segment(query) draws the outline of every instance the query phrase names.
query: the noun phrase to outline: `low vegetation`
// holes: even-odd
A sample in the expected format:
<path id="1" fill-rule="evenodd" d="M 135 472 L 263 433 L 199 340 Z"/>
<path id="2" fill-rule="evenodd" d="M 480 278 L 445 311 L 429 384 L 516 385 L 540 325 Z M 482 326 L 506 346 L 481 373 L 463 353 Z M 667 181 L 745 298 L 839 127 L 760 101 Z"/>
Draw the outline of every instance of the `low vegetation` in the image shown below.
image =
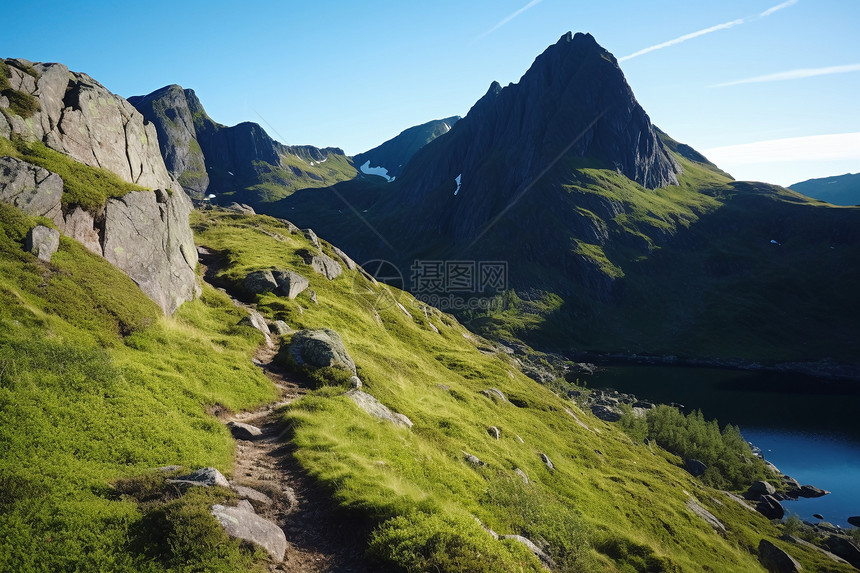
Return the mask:
<path id="1" fill-rule="evenodd" d="M 11 71 L 8 64 L 4 61 L 0 60 L 0 96 L 7 98 L 9 101 L 9 110 L 13 113 L 25 119 L 29 118 L 41 109 L 38 99 L 28 93 L 18 90 L 12 89 L 9 80 L 11 76 Z M 21 70 L 28 74 L 38 78 L 37 72 L 29 67 Z"/>
<path id="2" fill-rule="evenodd" d="M 63 203 L 64 207 L 78 206 L 95 213 L 104 206 L 108 198 L 119 198 L 131 192 L 145 190 L 144 188 L 127 182 L 106 169 L 91 167 L 78 162 L 63 154 L 49 148 L 40 142 L 28 142 L 14 135 L 12 141 L 0 137 L 0 154 L 15 157 L 44 168 L 60 175 L 64 182 Z"/>

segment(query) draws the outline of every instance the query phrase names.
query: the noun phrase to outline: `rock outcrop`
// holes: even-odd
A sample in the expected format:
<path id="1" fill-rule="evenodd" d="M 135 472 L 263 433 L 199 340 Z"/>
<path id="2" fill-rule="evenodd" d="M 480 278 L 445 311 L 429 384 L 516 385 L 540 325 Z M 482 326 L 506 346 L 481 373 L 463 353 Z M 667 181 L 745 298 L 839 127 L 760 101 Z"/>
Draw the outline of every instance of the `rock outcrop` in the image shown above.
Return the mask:
<path id="1" fill-rule="evenodd" d="M 0 201 L 13 205 L 28 215 L 47 217 L 55 221 L 62 220 L 61 202 L 64 185 L 60 176 L 45 169 L 11 157 L 0 157 Z"/>
<path id="2" fill-rule="evenodd" d="M 771 573 L 796 573 L 803 569 L 799 563 L 786 552 L 769 541 L 762 539 L 759 545 L 759 559 L 763 566 Z"/>
<path id="3" fill-rule="evenodd" d="M 325 367 L 342 368 L 356 375 L 356 367 L 354 362 L 347 352 L 343 341 L 338 333 L 329 329 L 321 329 L 319 330 L 302 330 L 293 335 L 289 350 L 292 357 L 299 365 L 305 365 L 317 368 Z"/>
<path id="4" fill-rule="evenodd" d="M 38 225 L 28 232 L 25 243 L 25 250 L 34 254 L 41 260 L 45 262 L 50 262 L 54 253 L 58 250 L 60 239 L 60 234 L 57 230 L 42 225 Z"/>

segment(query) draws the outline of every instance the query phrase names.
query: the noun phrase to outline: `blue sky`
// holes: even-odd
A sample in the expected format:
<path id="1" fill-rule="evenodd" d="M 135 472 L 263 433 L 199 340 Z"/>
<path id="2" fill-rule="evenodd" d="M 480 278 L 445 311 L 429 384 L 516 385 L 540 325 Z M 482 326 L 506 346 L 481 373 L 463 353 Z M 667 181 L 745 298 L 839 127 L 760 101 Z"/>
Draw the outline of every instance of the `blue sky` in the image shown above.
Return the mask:
<path id="1" fill-rule="evenodd" d="M 40 61 L 59 61 L 92 77 L 122 96 L 145 94 L 173 82 L 195 90 L 212 118 L 227 125 L 255 120 L 283 143 L 342 147 L 349 155 L 371 148 L 411 125 L 466 112 L 495 79 L 504 85 L 518 81 L 537 55 L 567 31 L 587 31 L 618 58 L 632 88 L 654 123 L 679 140 L 691 144 L 738 178 L 763 180 L 786 185 L 806 178 L 860 171 L 860 0 L 725 0 L 713 2 L 671 0 L 629 1 L 519 0 L 406 2 L 389 0 L 293 2 L 156 2 L 139 3 L 95 2 L 19 2 L 4 8 L 4 26 L 0 55 Z"/>

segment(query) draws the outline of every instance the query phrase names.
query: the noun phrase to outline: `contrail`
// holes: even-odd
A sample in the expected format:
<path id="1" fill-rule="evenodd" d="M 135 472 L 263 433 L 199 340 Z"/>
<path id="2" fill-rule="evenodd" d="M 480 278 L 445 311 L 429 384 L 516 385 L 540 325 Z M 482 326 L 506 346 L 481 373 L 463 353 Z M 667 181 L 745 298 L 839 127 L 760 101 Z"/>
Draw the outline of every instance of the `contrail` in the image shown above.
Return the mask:
<path id="1" fill-rule="evenodd" d="M 828 75 L 860 71 L 860 64 L 845 65 L 816 68 L 805 68 L 770 74 L 749 78 L 717 84 L 710 87 L 724 87 L 745 84 L 793 80 L 825 75 Z"/>
<path id="2" fill-rule="evenodd" d="M 531 0 L 528 4 L 519 9 L 506 17 L 490 29 L 477 37 L 476 39 L 481 39 L 489 35 L 502 27 L 529 9 L 540 3 L 543 0 Z"/>
<path id="3" fill-rule="evenodd" d="M 789 0 L 778 5 L 771 7 L 763 12 L 758 16 L 763 18 L 769 16 L 774 13 L 778 11 L 796 4 L 800 0 Z"/>

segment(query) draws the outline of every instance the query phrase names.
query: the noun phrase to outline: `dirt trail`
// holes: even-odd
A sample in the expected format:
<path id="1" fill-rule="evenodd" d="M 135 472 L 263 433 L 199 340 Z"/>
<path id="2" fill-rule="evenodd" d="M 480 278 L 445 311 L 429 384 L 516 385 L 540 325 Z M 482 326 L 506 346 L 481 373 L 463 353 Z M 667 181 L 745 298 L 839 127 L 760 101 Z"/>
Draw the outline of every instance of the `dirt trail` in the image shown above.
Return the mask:
<path id="1" fill-rule="evenodd" d="M 373 571 L 364 562 L 365 532 L 351 520 L 345 519 L 328 494 L 320 489 L 295 460 L 280 413 L 281 408 L 300 398 L 308 390 L 272 361 L 279 350 L 274 336 L 257 350 L 254 361 L 281 392 L 279 399 L 253 411 L 237 412 L 218 411 L 212 412 L 223 422 L 239 422 L 260 428 L 263 434 L 250 441 L 238 440 L 233 472 L 233 484 L 254 488 L 275 500 L 270 506 L 258 506 L 257 513 L 275 522 L 284 530 L 289 545 L 283 562 L 269 567 L 270 572 L 287 573 L 361 573 Z M 198 246 L 201 265 L 207 267 L 203 278 L 217 287 L 221 286 L 215 277 L 223 262 L 217 254 Z M 251 310 L 253 306 L 231 297 L 237 306 Z"/>

